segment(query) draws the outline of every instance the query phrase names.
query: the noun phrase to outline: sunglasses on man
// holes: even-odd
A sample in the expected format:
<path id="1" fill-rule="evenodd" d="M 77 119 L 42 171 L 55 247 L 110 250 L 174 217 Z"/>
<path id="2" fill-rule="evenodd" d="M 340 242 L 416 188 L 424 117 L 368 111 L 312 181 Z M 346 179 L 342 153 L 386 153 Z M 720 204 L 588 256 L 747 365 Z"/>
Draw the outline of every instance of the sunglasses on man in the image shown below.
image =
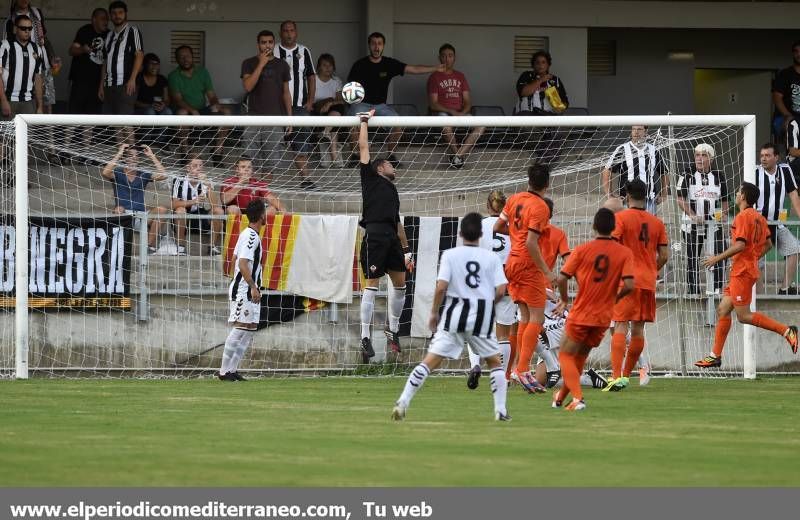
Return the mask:
<path id="1" fill-rule="evenodd" d="M 33 27 L 31 26 L 16 26 L 17 29 L 23 31 L 32 31 Z"/>

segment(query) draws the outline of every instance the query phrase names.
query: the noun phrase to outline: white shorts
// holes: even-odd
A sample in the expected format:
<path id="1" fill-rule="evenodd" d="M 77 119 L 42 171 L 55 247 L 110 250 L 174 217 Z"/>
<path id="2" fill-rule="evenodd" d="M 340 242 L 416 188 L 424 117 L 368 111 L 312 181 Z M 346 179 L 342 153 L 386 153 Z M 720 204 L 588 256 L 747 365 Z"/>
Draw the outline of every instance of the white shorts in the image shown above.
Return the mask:
<path id="1" fill-rule="evenodd" d="M 247 324 L 259 324 L 261 306 L 260 303 L 256 303 L 249 300 L 247 293 L 240 290 L 235 301 L 230 301 L 230 314 L 228 320 L 229 323 L 237 322 Z M 249 290 L 248 286 L 244 284 L 245 289 Z"/>
<path id="2" fill-rule="evenodd" d="M 481 358 L 485 358 L 501 354 L 496 338 L 481 338 L 465 333 L 460 333 L 444 331 L 439 330 L 435 333 L 428 351 L 443 357 L 453 359 L 460 359 L 466 341 L 468 342 L 472 352 Z"/>
<path id="3" fill-rule="evenodd" d="M 800 254 L 800 242 L 788 228 L 783 225 L 778 225 L 776 235 L 777 243 L 773 239 L 773 243 L 776 247 L 779 254 L 784 257 L 793 255 Z"/>
<path id="4" fill-rule="evenodd" d="M 495 320 L 497 324 L 510 326 L 517 322 L 517 317 L 518 305 L 513 301 L 509 295 L 505 295 L 495 305 Z"/>

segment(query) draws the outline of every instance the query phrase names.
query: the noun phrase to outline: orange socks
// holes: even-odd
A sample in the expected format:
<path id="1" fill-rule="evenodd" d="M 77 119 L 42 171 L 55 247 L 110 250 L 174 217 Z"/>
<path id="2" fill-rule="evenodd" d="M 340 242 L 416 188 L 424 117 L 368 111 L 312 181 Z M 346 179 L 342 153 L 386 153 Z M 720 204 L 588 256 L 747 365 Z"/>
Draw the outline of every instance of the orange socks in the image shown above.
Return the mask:
<path id="1" fill-rule="evenodd" d="M 644 337 L 632 337 L 625 360 L 623 372 L 623 376 L 628 377 L 630 376 L 634 367 L 638 361 L 642 353 L 645 346 Z"/>
<path id="2" fill-rule="evenodd" d="M 561 367 L 561 371 L 564 382 L 564 387 L 572 394 L 575 399 L 583 400 L 582 390 L 580 383 L 580 376 L 581 372 L 578 367 L 579 363 L 582 365 L 585 361 L 585 357 L 574 354 L 569 354 L 562 351 L 559 354 L 559 360 Z M 583 359 L 579 362 L 579 357 Z"/>
<path id="3" fill-rule="evenodd" d="M 715 333 L 715 339 L 713 349 L 714 356 L 721 357 L 726 339 L 731 327 L 732 321 L 730 316 L 719 318 L 716 326 Z"/>
<path id="4" fill-rule="evenodd" d="M 519 357 L 517 363 L 516 370 L 521 373 L 530 371 L 530 363 L 538 341 L 540 333 L 543 329 L 542 325 L 537 323 L 529 322 L 524 328 L 524 332 L 518 332 L 518 341 L 520 345 Z M 523 329 L 520 325 L 520 331 Z"/>
<path id="5" fill-rule="evenodd" d="M 612 374 L 612 379 L 618 379 L 622 374 L 623 361 L 625 357 L 626 345 L 626 335 L 621 333 L 615 333 L 612 335 L 611 346 L 611 350 L 610 354 L 611 358 Z"/>
<path id="6" fill-rule="evenodd" d="M 776 321 L 761 313 L 755 312 L 752 316 L 752 325 L 764 329 L 772 331 L 778 334 L 783 335 L 788 328 L 788 326 Z"/>

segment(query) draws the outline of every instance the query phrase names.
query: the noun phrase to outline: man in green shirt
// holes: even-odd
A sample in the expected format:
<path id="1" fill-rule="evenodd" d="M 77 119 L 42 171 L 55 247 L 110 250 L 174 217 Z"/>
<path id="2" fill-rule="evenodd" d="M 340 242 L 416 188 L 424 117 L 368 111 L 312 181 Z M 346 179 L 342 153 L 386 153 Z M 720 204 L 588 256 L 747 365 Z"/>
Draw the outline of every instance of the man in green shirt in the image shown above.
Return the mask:
<path id="1" fill-rule="evenodd" d="M 188 46 L 179 46 L 174 53 L 178 67 L 170 73 L 168 78 L 170 97 L 174 104 L 173 111 L 178 115 L 230 115 L 230 110 L 226 107 L 220 105 L 208 70 L 201 66 L 195 65 L 192 48 Z M 224 156 L 223 151 L 224 143 L 229 131 L 228 127 L 219 127 L 215 147 L 212 157 L 212 163 L 217 166 L 221 164 Z M 180 145 L 183 153 L 188 153 L 188 132 L 184 129 L 179 130 Z"/>

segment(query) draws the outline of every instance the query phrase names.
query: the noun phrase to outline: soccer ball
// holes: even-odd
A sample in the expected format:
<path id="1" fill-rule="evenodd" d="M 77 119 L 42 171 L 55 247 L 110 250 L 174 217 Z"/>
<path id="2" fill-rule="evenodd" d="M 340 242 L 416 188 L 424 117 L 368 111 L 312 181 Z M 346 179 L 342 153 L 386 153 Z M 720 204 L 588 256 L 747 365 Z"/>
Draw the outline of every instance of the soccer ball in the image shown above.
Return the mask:
<path id="1" fill-rule="evenodd" d="M 365 92 L 363 86 L 357 82 L 349 82 L 343 86 L 342 91 L 342 96 L 345 102 L 352 104 L 359 103 L 364 100 Z"/>

